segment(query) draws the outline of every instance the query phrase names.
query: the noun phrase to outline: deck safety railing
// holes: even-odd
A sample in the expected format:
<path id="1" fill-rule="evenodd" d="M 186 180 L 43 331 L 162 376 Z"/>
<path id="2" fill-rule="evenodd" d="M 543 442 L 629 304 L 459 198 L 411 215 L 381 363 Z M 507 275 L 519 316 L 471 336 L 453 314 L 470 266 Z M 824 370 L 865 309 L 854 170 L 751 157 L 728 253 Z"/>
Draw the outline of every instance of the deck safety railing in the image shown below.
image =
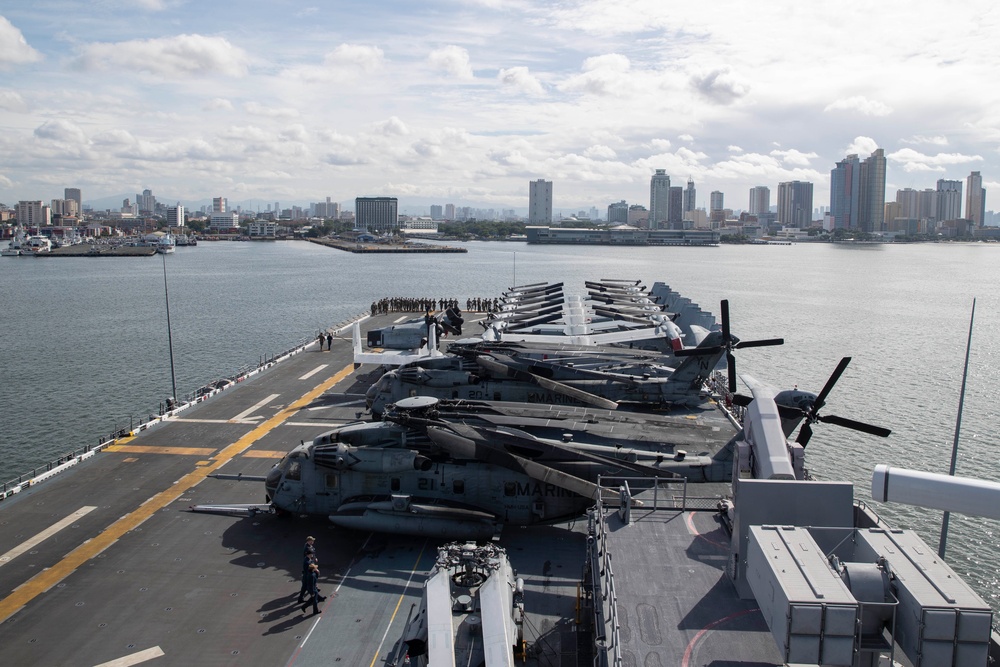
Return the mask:
<path id="1" fill-rule="evenodd" d="M 623 522 L 629 522 L 659 511 L 685 511 L 690 508 L 686 477 L 657 478 L 622 476 L 600 476 L 595 507 L 589 513 L 588 557 L 589 563 L 589 584 L 593 597 L 595 643 L 597 650 L 594 663 L 599 667 L 620 667 L 624 664 L 621 643 L 621 623 L 619 618 L 616 579 L 613 564 L 613 556 L 607 547 L 606 538 L 609 530 L 605 519 L 608 508 L 617 508 Z M 665 486 L 682 486 L 680 496 L 660 489 Z M 713 506 L 719 499 L 712 498 Z"/>
<path id="2" fill-rule="evenodd" d="M 179 400 L 168 400 L 159 404 L 156 414 L 150 414 L 147 420 L 141 417 L 136 424 L 130 415 L 128 428 L 118 426 L 107 436 L 99 436 L 97 445 L 85 445 L 7 481 L 0 486 L 0 501 L 62 472 L 95 455 L 121 438 L 129 437 L 145 430 L 261 372 L 286 359 L 303 351 L 317 340 L 313 335 L 280 352 L 261 355 L 258 364 L 241 367 L 235 374 L 202 386 Z M 366 311 L 340 322 L 325 330 L 333 335 L 340 336 L 354 324 L 369 318 L 370 314 Z"/>

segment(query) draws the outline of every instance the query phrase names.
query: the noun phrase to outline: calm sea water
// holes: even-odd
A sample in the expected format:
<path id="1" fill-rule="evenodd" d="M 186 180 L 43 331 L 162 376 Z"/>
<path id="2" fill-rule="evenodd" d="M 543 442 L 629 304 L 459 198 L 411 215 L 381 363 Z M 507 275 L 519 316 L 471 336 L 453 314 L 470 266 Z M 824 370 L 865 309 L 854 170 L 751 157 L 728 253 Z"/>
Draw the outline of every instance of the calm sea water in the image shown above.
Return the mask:
<path id="1" fill-rule="evenodd" d="M 541 247 L 502 243 L 469 243 L 467 254 L 396 256 L 350 254 L 302 242 L 260 243 L 221 242 L 180 249 L 165 259 L 179 396 L 314 336 L 318 330 L 355 315 L 383 296 L 475 297 L 496 295 L 512 284 L 565 281 L 570 291 L 583 293 L 583 279 L 628 278 L 665 282 L 717 314 L 720 299 L 730 299 L 734 333 L 745 339 L 784 336 L 784 347 L 740 350 L 739 370 L 776 386 L 819 390 L 842 356 L 854 357 L 823 411 L 890 427 L 894 433 L 886 440 L 820 424 L 807 450 L 809 466 L 818 478 L 853 480 L 859 499 L 870 498 L 870 472 L 876 463 L 946 472 L 950 457 L 972 300 L 978 299 L 958 474 L 1000 480 L 996 387 L 1000 384 L 1000 296 L 997 285 L 1000 245 L 928 245 L 853 247 L 817 245 L 680 248 Z M 157 258 L 0 258 L 0 480 L 9 479 L 152 413 L 172 393 L 164 302 L 164 260 Z M 953 515 L 948 560 L 997 609 L 1000 544 L 995 521 Z M 932 546 L 937 544 L 940 512 L 881 505 L 877 509 L 898 526 L 916 528 Z"/>

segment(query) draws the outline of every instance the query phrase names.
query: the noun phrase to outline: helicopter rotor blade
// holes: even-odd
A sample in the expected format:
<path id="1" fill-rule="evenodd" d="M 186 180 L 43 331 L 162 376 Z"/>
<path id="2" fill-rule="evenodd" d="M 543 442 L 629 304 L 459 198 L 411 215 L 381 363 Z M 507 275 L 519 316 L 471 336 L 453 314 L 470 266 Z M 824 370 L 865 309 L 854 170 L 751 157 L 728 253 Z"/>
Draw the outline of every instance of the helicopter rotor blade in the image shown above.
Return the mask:
<path id="1" fill-rule="evenodd" d="M 574 399 L 586 404 L 609 410 L 614 410 L 619 407 L 618 403 L 611 400 L 565 384 L 564 383 L 531 374 L 533 381 L 541 387 Z"/>
<path id="2" fill-rule="evenodd" d="M 809 420 L 806 420 L 803 424 L 795 441 L 803 447 L 807 445 L 812 436 L 812 431 Z"/>
<path id="3" fill-rule="evenodd" d="M 437 426 L 427 426 L 426 431 L 429 439 L 454 456 L 461 458 L 473 458 L 495 464 L 526 475 L 541 482 L 551 484 L 585 497 L 595 498 L 599 488 L 596 484 L 537 462 L 515 455 L 493 445 L 473 428 L 466 428 L 464 432 L 473 437 L 466 437 Z"/>
<path id="4" fill-rule="evenodd" d="M 817 412 L 819 408 L 823 406 L 827 397 L 851 361 L 853 357 L 843 357 L 817 397 L 813 405 L 812 413 Z"/>
<path id="5" fill-rule="evenodd" d="M 735 356 L 731 352 L 727 352 L 727 367 L 730 393 L 735 393 L 737 390 L 737 380 Z"/>
<path id="6" fill-rule="evenodd" d="M 618 403 L 608 399 L 565 384 L 560 382 L 542 377 L 532 372 L 518 369 L 508 365 L 497 359 L 486 355 L 478 355 L 475 360 L 479 365 L 492 373 L 497 377 L 513 379 L 533 383 L 541 387 L 573 399 L 585 404 L 609 410 L 614 410 L 618 408 Z"/>
<path id="7" fill-rule="evenodd" d="M 729 303 L 727 299 L 721 300 L 721 311 L 722 329 L 724 341 L 728 344 L 731 337 L 729 313 Z"/>
<path id="8" fill-rule="evenodd" d="M 886 437 L 891 434 L 891 430 L 886 428 L 873 425 L 858 421 L 832 415 L 817 417 L 818 421 L 834 424 L 862 432 L 881 437 Z"/>
<path id="9" fill-rule="evenodd" d="M 735 349 L 766 346 L 775 346 L 784 344 L 784 338 L 776 338 L 774 339 L 764 339 L 748 341 L 741 341 L 734 344 L 733 347 Z"/>

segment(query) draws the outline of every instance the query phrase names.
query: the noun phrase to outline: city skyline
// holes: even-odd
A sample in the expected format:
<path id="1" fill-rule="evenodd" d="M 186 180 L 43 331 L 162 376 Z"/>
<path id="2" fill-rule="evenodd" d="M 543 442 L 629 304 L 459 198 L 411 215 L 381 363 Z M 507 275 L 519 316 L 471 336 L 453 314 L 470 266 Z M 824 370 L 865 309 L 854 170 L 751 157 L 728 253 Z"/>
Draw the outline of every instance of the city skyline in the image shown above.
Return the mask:
<path id="1" fill-rule="evenodd" d="M 500 0 L 382 5 L 345 2 L 332 9 L 248 1 L 240 9 L 170 0 L 63 3 L 12 1 L 0 11 L 0 201 L 51 200 L 70 186 L 95 199 L 151 189 L 177 200 L 203 200 L 225 191 L 232 201 L 349 201 L 358 196 L 395 196 L 405 201 L 526 209 L 524 181 L 542 178 L 556 182 L 554 209 L 572 211 L 649 199 L 649 178 L 660 168 L 678 184 L 693 178 L 706 209 L 709 191 L 722 191 L 732 209 L 747 209 L 749 188 L 799 180 L 815 183 L 815 202 L 829 201 L 830 166 L 848 156 L 885 148 L 888 190 L 929 187 L 939 178 L 958 180 L 979 170 L 986 191 L 1000 188 L 1000 107 L 988 82 L 1000 58 L 990 46 L 1000 19 L 990 3 L 972 2 L 958 14 L 927 2 L 898 7 L 843 2 L 835 8 L 784 3 L 677 6 L 645 0 L 584 0 L 555 4 Z M 907 40 L 884 40 L 886 25 L 907 35 Z"/>

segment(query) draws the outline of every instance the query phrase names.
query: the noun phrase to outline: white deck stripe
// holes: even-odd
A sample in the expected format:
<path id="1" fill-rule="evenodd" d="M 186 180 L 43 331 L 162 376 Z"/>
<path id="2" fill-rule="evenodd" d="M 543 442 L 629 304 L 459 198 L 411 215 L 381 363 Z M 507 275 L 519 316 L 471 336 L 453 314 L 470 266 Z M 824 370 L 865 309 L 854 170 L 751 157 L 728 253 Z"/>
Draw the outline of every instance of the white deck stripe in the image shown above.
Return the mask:
<path id="1" fill-rule="evenodd" d="M 405 320 L 410 319 L 411 316 L 407 315 L 405 315 L 398 318 L 393 322 L 394 324 L 399 323 Z"/>
<path id="2" fill-rule="evenodd" d="M 96 509 L 96 506 L 85 506 L 73 513 L 4 554 L 0 558 L 0 566 L 4 565 L 16 557 L 22 554 L 36 546 L 43 541 L 65 528 L 92 511 Z"/>
<path id="3" fill-rule="evenodd" d="M 164 656 L 165 654 L 160 647 L 156 646 L 127 656 L 125 656 L 94 666 L 97 667 L 128 667 L 142 663 L 155 658 Z"/>
<path id="4" fill-rule="evenodd" d="M 282 425 L 288 426 L 305 427 L 320 427 L 327 429 L 343 426 L 349 422 L 338 421 L 326 422 L 317 420 L 312 422 L 286 422 Z"/>
<path id="5" fill-rule="evenodd" d="M 301 380 L 306 380 L 322 370 L 328 367 L 328 364 L 321 364 L 312 370 L 297 379 Z"/>
<path id="6" fill-rule="evenodd" d="M 281 395 L 279 394 L 272 394 L 246 410 L 233 417 L 230 421 L 238 421 L 242 420 L 257 410 Z"/>

